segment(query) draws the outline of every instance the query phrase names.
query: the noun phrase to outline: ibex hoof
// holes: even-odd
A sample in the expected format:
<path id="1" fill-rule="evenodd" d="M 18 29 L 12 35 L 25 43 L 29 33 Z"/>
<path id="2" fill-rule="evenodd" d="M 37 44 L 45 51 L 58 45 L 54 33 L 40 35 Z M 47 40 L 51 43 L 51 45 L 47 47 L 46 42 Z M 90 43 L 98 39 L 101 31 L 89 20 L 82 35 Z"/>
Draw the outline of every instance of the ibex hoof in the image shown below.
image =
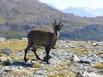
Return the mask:
<path id="1" fill-rule="evenodd" d="M 46 61 L 47 59 L 47 57 L 44 57 L 43 61 Z"/>
<path id="2" fill-rule="evenodd" d="M 45 63 L 50 64 L 48 61 Z"/>
<path id="3" fill-rule="evenodd" d="M 52 49 L 56 49 L 56 47 L 52 47 Z"/>
<path id="4" fill-rule="evenodd" d="M 25 62 L 29 61 L 27 60 L 29 59 L 24 59 Z"/>
<path id="5" fill-rule="evenodd" d="M 44 57 L 44 59 L 43 62 L 44 60 L 47 64 L 51 64 L 48 62 L 48 58 L 46 57 Z"/>

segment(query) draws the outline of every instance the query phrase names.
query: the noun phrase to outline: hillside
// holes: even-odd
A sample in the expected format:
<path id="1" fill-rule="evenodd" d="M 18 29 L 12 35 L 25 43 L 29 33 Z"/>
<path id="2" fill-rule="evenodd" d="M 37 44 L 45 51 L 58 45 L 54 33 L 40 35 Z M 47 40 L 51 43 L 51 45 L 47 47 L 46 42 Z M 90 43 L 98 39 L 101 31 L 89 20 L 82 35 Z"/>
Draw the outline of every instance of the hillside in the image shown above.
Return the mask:
<path id="1" fill-rule="evenodd" d="M 52 24 L 54 18 L 58 19 L 61 18 L 63 19 L 63 22 L 65 22 L 65 27 L 67 27 L 72 26 L 69 24 L 75 24 L 78 22 L 74 22 L 76 20 L 74 20 L 76 18 L 73 19 L 74 21 L 70 20 L 68 19 L 68 15 L 65 14 L 64 14 L 61 12 L 48 6 L 47 4 L 41 3 L 37 0 L 28 0 L 30 1 L 26 0 L 0 0 L 0 24 L 1 22 L 0 26 L 0 30 L 1 32 L 0 36 L 4 36 L 9 38 L 13 36 L 15 36 L 15 38 L 18 37 L 22 36 L 21 35 L 22 33 L 24 37 L 26 34 L 25 32 L 32 29 L 32 27 L 39 26 L 45 26 L 43 25 L 47 26 Z M 69 15 L 70 16 L 69 18 L 73 17 L 72 16 L 72 14 Z M 68 24 L 68 22 L 69 22 L 71 23 Z"/>
<path id="2" fill-rule="evenodd" d="M 96 25 L 94 24 L 101 26 L 101 28 L 103 24 L 102 20 L 103 22 L 103 17 L 89 18 L 85 18 L 73 15 L 74 14 L 66 13 L 62 13 L 62 12 L 51 7 L 44 3 L 42 3 L 37 0 L 0 0 L 0 37 L 13 38 L 19 38 L 26 37 L 27 33 L 32 29 L 35 27 L 42 27 L 46 26 L 49 27 L 47 28 L 52 27 L 52 23 L 54 18 L 59 22 L 59 18 L 60 19 L 62 18 L 64 25 L 62 32 L 67 32 L 65 33 L 70 32 L 68 33 L 74 32 L 75 34 L 75 30 L 78 31 L 82 28 L 85 29 L 85 25 L 86 26 Z M 73 33 L 72 37 L 75 38 L 76 38 Z M 80 36 L 82 32 L 79 32 L 79 34 Z M 96 26 L 97 29 L 98 26 Z M 85 34 L 86 33 L 82 34 L 85 35 Z M 81 39 L 83 38 L 81 37 L 80 37 Z M 91 27 L 90 30 L 92 29 Z M 102 31 L 101 34 L 102 36 Z M 94 36 L 93 34 L 92 36 Z M 88 33 L 89 35 L 89 32 Z"/>

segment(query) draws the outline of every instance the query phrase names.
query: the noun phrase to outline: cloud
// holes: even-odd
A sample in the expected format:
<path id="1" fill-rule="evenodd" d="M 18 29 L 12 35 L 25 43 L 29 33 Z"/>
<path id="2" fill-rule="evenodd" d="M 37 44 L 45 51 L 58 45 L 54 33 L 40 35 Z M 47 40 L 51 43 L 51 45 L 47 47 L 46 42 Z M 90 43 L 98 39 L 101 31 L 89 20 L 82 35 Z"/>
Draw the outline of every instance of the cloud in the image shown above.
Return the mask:
<path id="1" fill-rule="evenodd" d="M 96 8 L 103 8 L 103 0 L 40 0 L 40 1 L 50 4 L 48 5 L 53 5 L 58 9 L 64 9 L 70 7 L 87 7 L 95 9 Z"/>

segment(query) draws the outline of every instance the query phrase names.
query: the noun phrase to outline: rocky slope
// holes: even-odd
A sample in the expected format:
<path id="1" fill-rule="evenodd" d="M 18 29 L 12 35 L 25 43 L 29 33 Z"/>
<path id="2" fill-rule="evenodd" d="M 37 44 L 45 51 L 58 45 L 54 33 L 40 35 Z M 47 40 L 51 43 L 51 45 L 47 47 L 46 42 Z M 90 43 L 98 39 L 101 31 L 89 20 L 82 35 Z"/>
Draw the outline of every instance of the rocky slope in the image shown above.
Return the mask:
<path id="1" fill-rule="evenodd" d="M 102 25 L 94 24 L 95 25 L 90 25 L 83 27 L 79 28 L 81 29 L 76 29 L 72 31 L 68 32 L 61 32 L 60 37 L 61 39 L 65 39 L 78 40 L 91 40 L 102 41 L 103 39 L 103 26 Z"/>
<path id="2" fill-rule="evenodd" d="M 1 77 L 5 77 L 12 76 L 12 77 L 16 76 L 20 76 L 41 77 L 82 77 L 103 77 L 103 43 L 101 40 L 100 42 L 96 41 L 70 41 L 72 40 L 64 41 L 61 40 L 57 42 L 56 49 L 52 49 L 50 53 L 50 55 L 53 57 L 49 60 L 50 64 L 47 64 L 44 62 L 36 60 L 35 56 L 34 55 L 30 50 L 28 54 L 29 61 L 27 63 L 23 62 L 24 51 L 23 50 L 14 52 L 10 49 L 1 49 L 0 52 L 0 75 Z M 38 53 L 41 58 L 43 58 L 45 56 L 45 52 L 41 47 L 39 50 L 38 48 Z"/>

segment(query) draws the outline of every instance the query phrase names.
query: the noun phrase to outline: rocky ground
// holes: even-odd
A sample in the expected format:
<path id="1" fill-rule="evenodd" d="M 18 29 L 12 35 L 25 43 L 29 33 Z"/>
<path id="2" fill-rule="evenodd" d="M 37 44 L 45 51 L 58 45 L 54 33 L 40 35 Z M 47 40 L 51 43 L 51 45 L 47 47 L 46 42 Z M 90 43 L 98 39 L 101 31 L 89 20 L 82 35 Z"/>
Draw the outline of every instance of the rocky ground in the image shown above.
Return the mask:
<path id="1" fill-rule="evenodd" d="M 62 40 L 58 41 L 54 49 L 51 50 L 50 55 L 53 57 L 49 60 L 50 64 L 47 64 L 44 62 L 37 60 L 36 59 L 32 51 L 30 50 L 28 53 L 28 58 L 29 58 L 28 62 L 24 62 L 23 60 L 24 52 L 23 50 L 14 52 L 14 51 L 8 48 L 0 49 L 0 77 L 103 77 L 103 42 L 101 41 L 70 41 L 72 40 L 64 41 L 60 41 Z M 41 48 L 37 50 L 38 52 L 38 54 L 42 59 L 45 55 L 45 50 L 42 48 Z"/>

